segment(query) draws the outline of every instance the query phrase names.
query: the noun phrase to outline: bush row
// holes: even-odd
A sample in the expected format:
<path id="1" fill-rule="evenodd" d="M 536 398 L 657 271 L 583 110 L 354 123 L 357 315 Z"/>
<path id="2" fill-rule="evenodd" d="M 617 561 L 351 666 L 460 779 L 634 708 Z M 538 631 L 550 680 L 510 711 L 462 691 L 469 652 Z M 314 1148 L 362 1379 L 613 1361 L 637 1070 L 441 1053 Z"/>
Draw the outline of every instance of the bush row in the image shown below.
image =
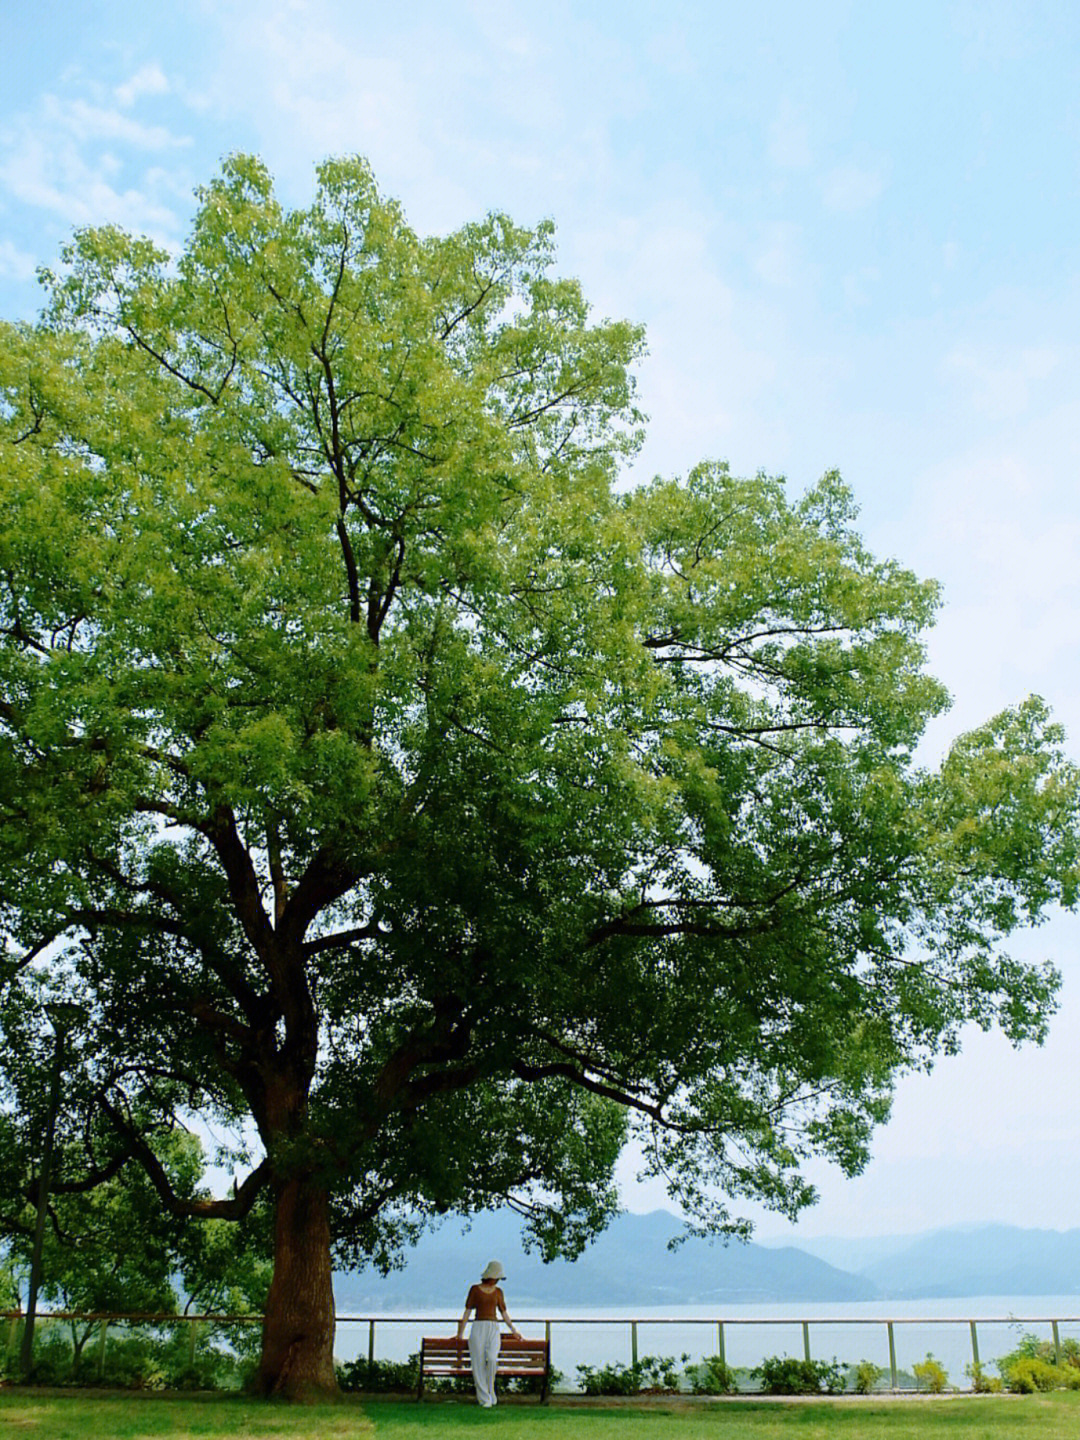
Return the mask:
<path id="1" fill-rule="evenodd" d="M 82 1326 L 73 1334 L 68 1326 L 40 1325 L 34 1336 L 34 1381 L 42 1385 L 160 1390 L 241 1390 L 252 1379 L 257 1360 L 258 1334 L 251 1333 L 255 1327 L 189 1327 L 109 1329 L 105 1349 L 101 1348 L 101 1325 Z M 10 1338 L 6 1353 L 0 1351 L 0 1378 L 16 1379 L 21 1325 Z"/>
<path id="2" fill-rule="evenodd" d="M 41 1384 L 141 1389 L 237 1390 L 244 1387 L 254 1372 L 259 1337 L 252 1326 L 110 1330 L 103 1350 L 100 1327 L 85 1327 L 80 1333 L 44 1324 L 35 1336 L 35 1379 Z M 872 1394 L 888 1372 L 866 1360 L 850 1364 L 770 1356 L 751 1369 L 732 1369 L 715 1354 L 692 1364 L 688 1353 L 679 1358 L 648 1355 L 632 1365 L 577 1366 L 578 1388 L 586 1394 L 604 1396 L 657 1393 L 729 1394 L 748 1389 L 775 1395 L 856 1393 Z M 1080 1342 L 1068 1337 L 1059 1347 L 1026 1334 L 1015 1350 L 995 1362 L 1000 1375 L 991 1375 L 978 1363 L 968 1365 L 966 1373 L 975 1392 L 990 1393 L 1006 1388 L 1017 1393 L 1080 1388 Z M 420 1362 L 416 1353 L 403 1362 L 358 1359 L 338 1365 L 338 1380 L 345 1390 L 407 1393 L 417 1388 Z M 948 1374 L 931 1353 L 900 1376 L 902 1384 L 936 1394 L 948 1388 Z M 15 1378 L 18 1330 L 10 1335 L 6 1354 L 0 1351 L 0 1379 Z M 447 1379 L 427 1382 L 431 1390 L 472 1394 L 472 1380 Z M 540 1381 L 526 1376 L 506 1383 L 507 1390 L 536 1394 Z M 550 1381 L 554 1388 L 564 1377 L 553 1368 Z"/>

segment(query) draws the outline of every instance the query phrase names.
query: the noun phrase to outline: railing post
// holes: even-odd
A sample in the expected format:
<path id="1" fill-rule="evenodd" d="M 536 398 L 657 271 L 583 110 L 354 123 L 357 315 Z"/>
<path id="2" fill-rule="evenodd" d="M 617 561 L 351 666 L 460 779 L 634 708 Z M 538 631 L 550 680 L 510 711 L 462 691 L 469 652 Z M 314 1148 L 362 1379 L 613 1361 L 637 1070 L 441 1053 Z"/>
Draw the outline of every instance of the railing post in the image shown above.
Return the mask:
<path id="1" fill-rule="evenodd" d="M 976 1368 L 980 1365 L 976 1322 L 973 1318 L 969 1323 L 970 1327 L 973 1363 Z"/>
<path id="2" fill-rule="evenodd" d="M 896 1357 L 894 1327 L 893 1320 L 886 1321 L 887 1326 L 891 1379 L 891 1387 L 894 1391 L 898 1389 L 898 1379 Z"/>
<path id="3" fill-rule="evenodd" d="M 374 1318 L 369 1318 L 369 1325 L 368 1348 L 368 1366 L 369 1380 L 374 1366 L 375 1354 L 375 1337 L 376 1323 Z"/>
<path id="4" fill-rule="evenodd" d="M 1058 1320 L 1052 1320 L 1052 1329 L 1053 1341 L 1055 1352 L 1055 1363 L 1060 1365 L 1062 1360 L 1061 1353 L 1061 1349 Z"/>
<path id="5" fill-rule="evenodd" d="M 187 1321 L 189 1330 L 188 1341 L 188 1367 L 190 1372 L 194 1372 L 196 1355 L 197 1341 L 197 1330 L 198 1322 L 193 1320 Z"/>
<path id="6" fill-rule="evenodd" d="M 7 1346 L 7 1353 L 9 1362 L 15 1351 L 18 1326 L 18 1316 L 12 1315 L 9 1320 Z"/>
<path id="7" fill-rule="evenodd" d="M 632 1367 L 636 1369 L 638 1362 L 638 1323 L 635 1319 L 631 1324 Z"/>
<path id="8" fill-rule="evenodd" d="M 107 1336 L 109 1325 L 108 1320 L 101 1320 L 101 1330 L 98 1353 L 98 1371 L 99 1381 L 103 1381 L 105 1376 L 106 1358 Z"/>
<path id="9" fill-rule="evenodd" d="M 724 1321 L 719 1321 L 717 1325 L 717 1333 L 718 1354 L 721 1365 L 726 1365 Z"/>
<path id="10" fill-rule="evenodd" d="M 804 1352 L 804 1358 L 807 1363 L 811 1363 L 811 1351 L 810 1344 L 809 1323 L 803 1320 L 802 1325 Z"/>

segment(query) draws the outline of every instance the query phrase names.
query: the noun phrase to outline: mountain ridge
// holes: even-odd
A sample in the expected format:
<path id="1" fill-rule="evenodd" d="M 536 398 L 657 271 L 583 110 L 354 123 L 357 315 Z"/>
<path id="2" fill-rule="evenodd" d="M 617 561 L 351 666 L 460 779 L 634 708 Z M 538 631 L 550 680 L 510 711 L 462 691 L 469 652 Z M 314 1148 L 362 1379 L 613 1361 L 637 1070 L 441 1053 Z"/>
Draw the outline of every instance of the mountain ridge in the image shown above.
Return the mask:
<path id="1" fill-rule="evenodd" d="M 735 1241 L 727 1245 L 691 1238 L 669 1251 L 667 1242 L 682 1233 L 682 1221 L 667 1211 L 655 1211 L 645 1215 L 621 1214 L 576 1261 L 545 1264 L 523 1250 L 518 1218 L 488 1213 L 475 1217 L 467 1228 L 454 1221 L 421 1238 L 402 1270 L 384 1278 L 371 1271 L 341 1273 L 335 1278 L 339 1307 L 364 1308 L 376 1303 L 388 1308 L 460 1306 L 468 1287 L 494 1255 L 507 1270 L 507 1302 L 517 1306 L 536 1304 L 569 1306 L 723 1304 L 819 1299 L 854 1300 L 875 1298 L 874 1284 L 791 1247 L 771 1249 Z"/>
<path id="2" fill-rule="evenodd" d="M 645 1214 L 623 1214 L 575 1261 L 546 1264 L 524 1251 L 516 1215 L 487 1212 L 466 1223 L 453 1219 L 423 1236 L 401 1269 L 384 1278 L 372 1270 L 339 1273 L 335 1280 L 339 1311 L 432 1309 L 459 1310 L 469 1285 L 494 1255 L 507 1270 L 506 1294 L 512 1312 L 532 1306 L 579 1308 L 762 1304 L 804 1301 L 832 1302 L 992 1295 L 1080 1294 L 1080 1229 L 1057 1231 L 978 1223 L 904 1235 L 808 1237 L 805 1241 L 711 1242 L 689 1237 L 671 1251 L 666 1246 L 683 1231 L 679 1217 L 661 1209 Z M 846 1246 L 852 1263 L 842 1266 Z"/>

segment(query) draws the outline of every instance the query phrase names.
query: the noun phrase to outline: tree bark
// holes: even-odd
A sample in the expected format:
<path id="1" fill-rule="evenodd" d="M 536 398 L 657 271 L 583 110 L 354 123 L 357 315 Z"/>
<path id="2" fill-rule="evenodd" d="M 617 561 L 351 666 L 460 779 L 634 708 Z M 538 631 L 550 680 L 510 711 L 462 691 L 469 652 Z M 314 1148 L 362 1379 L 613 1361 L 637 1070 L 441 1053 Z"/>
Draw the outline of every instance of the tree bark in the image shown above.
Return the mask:
<path id="1" fill-rule="evenodd" d="M 276 1195 L 274 1269 L 264 1317 L 262 1355 L 256 1385 L 258 1393 L 296 1399 L 328 1398 L 339 1393 L 333 1363 L 335 1321 L 330 1246 L 328 1195 L 324 1189 L 301 1177 L 280 1182 Z"/>

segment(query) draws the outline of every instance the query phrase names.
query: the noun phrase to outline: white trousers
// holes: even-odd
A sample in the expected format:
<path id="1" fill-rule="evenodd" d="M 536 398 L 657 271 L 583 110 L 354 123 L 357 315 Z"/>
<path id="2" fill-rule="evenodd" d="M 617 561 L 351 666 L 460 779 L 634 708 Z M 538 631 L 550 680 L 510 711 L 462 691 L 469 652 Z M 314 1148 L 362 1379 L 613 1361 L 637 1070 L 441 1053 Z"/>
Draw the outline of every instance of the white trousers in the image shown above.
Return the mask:
<path id="1" fill-rule="evenodd" d="M 501 1341 L 500 1326 L 497 1321 L 474 1320 L 471 1325 L 468 1343 L 476 1393 L 479 1404 L 486 1408 L 496 1405 L 495 1376 Z"/>

